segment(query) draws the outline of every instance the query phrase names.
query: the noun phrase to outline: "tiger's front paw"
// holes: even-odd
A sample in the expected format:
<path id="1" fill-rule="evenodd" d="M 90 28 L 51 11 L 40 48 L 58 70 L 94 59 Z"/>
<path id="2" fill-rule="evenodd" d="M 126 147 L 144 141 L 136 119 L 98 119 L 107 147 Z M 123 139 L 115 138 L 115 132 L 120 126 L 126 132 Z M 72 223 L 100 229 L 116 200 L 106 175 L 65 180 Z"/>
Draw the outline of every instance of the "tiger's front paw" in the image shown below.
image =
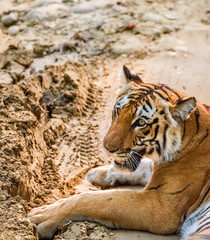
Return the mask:
<path id="1" fill-rule="evenodd" d="M 108 171 L 107 178 L 108 179 L 106 179 L 110 186 L 119 186 L 125 184 L 125 175 L 117 172 L 111 171 L 109 173 Z"/>
<path id="2" fill-rule="evenodd" d="M 28 214 L 27 218 L 32 222 L 37 225 L 37 230 L 39 235 L 41 239 L 52 239 L 57 229 L 62 222 L 62 219 L 60 218 L 61 212 L 58 210 L 60 210 L 60 206 L 65 199 L 61 199 L 53 204 L 40 207 L 32 209 L 30 213 Z"/>
<path id="3" fill-rule="evenodd" d="M 120 173 L 119 173 L 111 166 L 104 166 L 100 167 L 90 170 L 87 176 L 88 181 L 94 185 L 100 186 L 103 187 L 112 187 L 116 186 L 121 185 L 124 183 L 124 175 Z"/>
<path id="4" fill-rule="evenodd" d="M 100 166 L 102 167 L 98 167 L 89 171 L 87 175 L 87 180 L 94 185 L 104 187 L 109 187 L 110 185 L 108 181 L 107 180 L 107 174 L 110 168 L 110 166 Z"/>

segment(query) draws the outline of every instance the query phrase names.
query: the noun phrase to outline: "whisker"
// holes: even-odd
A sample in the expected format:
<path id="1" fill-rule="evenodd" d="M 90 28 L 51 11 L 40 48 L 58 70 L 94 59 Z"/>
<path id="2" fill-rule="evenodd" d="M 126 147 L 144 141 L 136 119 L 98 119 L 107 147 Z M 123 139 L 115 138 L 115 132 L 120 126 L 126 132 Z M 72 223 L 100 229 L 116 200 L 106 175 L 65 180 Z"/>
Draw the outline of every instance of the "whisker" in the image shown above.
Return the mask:
<path id="1" fill-rule="evenodd" d="M 143 156 L 139 153 L 133 150 L 132 149 L 131 154 L 133 153 L 140 156 L 141 157 Z"/>
<path id="2" fill-rule="evenodd" d="M 136 163 L 137 165 L 138 161 L 136 157 L 132 155 L 131 158 L 134 162 L 135 163 Z"/>
<path id="3" fill-rule="evenodd" d="M 134 170 L 135 168 L 136 170 L 136 166 L 137 167 L 139 162 L 135 157 L 131 155 L 131 158 L 130 159 Z"/>

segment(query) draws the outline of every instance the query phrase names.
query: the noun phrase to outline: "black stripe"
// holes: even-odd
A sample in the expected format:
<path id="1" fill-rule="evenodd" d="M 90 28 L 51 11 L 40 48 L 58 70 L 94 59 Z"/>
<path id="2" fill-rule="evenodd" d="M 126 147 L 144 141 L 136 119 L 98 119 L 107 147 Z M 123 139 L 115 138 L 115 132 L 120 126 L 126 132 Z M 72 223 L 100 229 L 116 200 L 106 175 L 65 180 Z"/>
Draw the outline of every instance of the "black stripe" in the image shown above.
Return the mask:
<path id="1" fill-rule="evenodd" d="M 156 145 L 156 150 L 159 156 L 161 155 L 161 149 L 159 141 L 155 141 L 155 142 L 157 146 Z"/>
<path id="2" fill-rule="evenodd" d="M 207 226 L 210 226 L 210 221 L 201 226 L 196 230 L 196 232 L 200 232 L 199 231 Z"/>
<path id="3" fill-rule="evenodd" d="M 151 108 L 149 109 L 153 109 L 151 104 L 150 104 L 149 100 L 146 100 L 146 104 Z"/>
<path id="4" fill-rule="evenodd" d="M 208 190 L 203 197 L 198 207 L 201 205 L 205 198 L 208 194 L 210 190 L 210 188 L 208 188 Z"/>
<path id="5" fill-rule="evenodd" d="M 169 99 L 165 97 L 159 92 L 157 91 L 161 91 L 167 95 L 167 97 L 169 97 L 168 93 L 162 88 L 166 85 L 162 85 L 150 84 L 151 85 L 155 88 L 153 89 L 152 89 L 148 86 L 144 86 L 147 87 L 149 90 L 150 88 L 151 93 L 154 92 L 159 95 L 159 96 L 165 100 L 167 100 L 168 102 Z"/>
<path id="6" fill-rule="evenodd" d="M 199 117 L 200 115 L 199 110 L 200 109 L 196 108 L 195 112 L 196 122 L 197 128 L 196 135 L 198 133 L 199 129 Z"/>
<path id="7" fill-rule="evenodd" d="M 184 214 L 183 218 L 183 222 L 186 220 L 187 210 Z"/>
<path id="8" fill-rule="evenodd" d="M 202 105 L 206 108 L 207 112 L 208 111 L 210 110 L 210 106 L 205 104 Z"/>
<path id="9" fill-rule="evenodd" d="M 156 190 L 165 184 L 161 184 L 156 187 L 152 187 L 146 190 Z"/>
<path id="10" fill-rule="evenodd" d="M 147 112 L 149 112 L 145 106 L 143 106 L 143 110 Z"/>
<path id="11" fill-rule="evenodd" d="M 151 148 L 148 152 L 148 154 L 152 154 L 154 152 L 154 148 Z"/>
<path id="12" fill-rule="evenodd" d="M 162 88 L 166 85 L 161 85 L 160 88 L 165 94 L 169 97 L 169 96 L 167 92 L 168 91 L 166 91 Z"/>
<path id="13" fill-rule="evenodd" d="M 206 213 L 206 211 L 207 213 L 210 208 L 210 206 L 205 209 L 202 209 L 201 207 L 201 212 L 200 210 L 197 214 L 196 212 L 196 215 L 199 215 L 199 219 L 198 217 L 197 220 L 201 220 L 203 217 L 204 219 L 204 217 Z"/>
<path id="14" fill-rule="evenodd" d="M 164 128 L 163 139 L 163 147 L 165 150 L 166 142 L 166 133 L 168 129 L 168 128 L 169 127 L 167 123 Z"/>
<path id="15" fill-rule="evenodd" d="M 173 93 L 179 98 L 180 98 L 179 94 L 177 92 L 166 85 L 164 85 L 164 87 Z"/>
<path id="16" fill-rule="evenodd" d="M 146 116 L 142 115 L 141 118 L 144 118 L 146 120 L 150 119 Z"/>
<path id="17" fill-rule="evenodd" d="M 184 139 L 186 131 L 186 121 L 184 121 L 184 125 L 183 129 L 182 140 Z"/>
<path id="18" fill-rule="evenodd" d="M 143 85 L 141 86 L 149 90 L 146 91 L 151 91 L 151 93 L 154 89 L 150 87 L 152 86 Z M 155 84 L 151 84 L 149 85 L 156 86 Z"/>
<path id="19" fill-rule="evenodd" d="M 154 124 L 159 122 L 159 119 L 157 118 L 155 118 L 151 124 Z"/>
<path id="20" fill-rule="evenodd" d="M 202 140 L 200 140 L 199 144 L 201 144 L 205 139 L 206 138 L 208 137 L 208 128 L 206 131 L 206 135 L 204 136 Z"/>
<path id="21" fill-rule="evenodd" d="M 162 99 L 166 100 L 166 99 L 160 92 L 156 91 L 154 91 L 155 93 L 159 95 Z"/>
<path id="22" fill-rule="evenodd" d="M 159 122 L 159 119 L 158 118 L 154 118 L 153 122 L 149 123 L 146 124 L 151 127 L 153 127 L 151 126 Z M 143 117 L 145 116 L 140 116 Z"/>
<path id="23" fill-rule="evenodd" d="M 169 193 L 167 194 L 174 195 L 181 193 L 188 188 L 191 184 L 192 183 L 189 184 L 182 189 L 178 191 Z"/>
<path id="24" fill-rule="evenodd" d="M 145 136 L 149 134 L 150 130 L 146 130 L 148 131 L 144 131 L 143 133 Z"/>
<path id="25" fill-rule="evenodd" d="M 141 88 L 137 90 L 137 94 L 140 94 L 138 93 L 143 94 L 144 94 L 144 95 L 148 93 L 148 89 L 144 89 L 142 85 Z M 135 90 L 134 89 L 134 91 L 135 91 Z"/>
<path id="26" fill-rule="evenodd" d="M 155 128 L 155 135 L 153 139 L 156 139 L 158 133 L 159 127 L 159 126 L 158 124 Z"/>

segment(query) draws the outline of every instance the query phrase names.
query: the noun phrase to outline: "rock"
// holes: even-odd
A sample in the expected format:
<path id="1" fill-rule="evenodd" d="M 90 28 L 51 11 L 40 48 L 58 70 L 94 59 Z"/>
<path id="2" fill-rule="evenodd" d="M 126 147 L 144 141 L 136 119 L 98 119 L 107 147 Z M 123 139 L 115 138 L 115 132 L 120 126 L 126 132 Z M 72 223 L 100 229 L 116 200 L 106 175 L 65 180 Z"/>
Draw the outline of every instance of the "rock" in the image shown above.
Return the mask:
<path id="1" fill-rule="evenodd" d="M 103 8 L 108 5 L 107 4 L 107 3 L 92 1 L 94 2 L 87 2 L 79 4 L 75 7 L 73 9 L 73 13 L 80 14 L 84 14 L 92 12 L 97 10 L 98 9 Z"/>
<path id="2" fill-rule="evenodd" d="M 98 224 L 86 222 L 69 222 L 69 223 L 61 225 L 60 229 L 59 227 L 59 232 L 58 239 L 99 239 L 97 240 L 104 239 L 104 240 L 113 239 L 110 237 L 114 235 L 113 234 L 110 230 L 105 227 Z"/>
<path id="3" fill-rule="evenodd" d="M 150 21 L 158 23 L 160 23 L 164 22 L 164 18 L 161 16 L 157 14 L 151 13 L 147 13 L 143 15 L 142 18 L 143 21 Z"/>
<path id="4" fill-rule="evenodd" d="M 119 55 L 124 54 L 128 54 L 135 53 L 137 54 L 143 51 L 144 47 L 142 44 L 142 43 L 137 37 L 133 36 L 125 36 L 112 45 L 112 50 L 111 48 L 112 53 Z"/>
<path id="5" fill-rule="evenodd" d="M 180 25 L 175 25 L 174 27 L 175 31 L 178 31 L 182 29 L 184 27 Z"/>
<path id="6" fill-rule="evenodd" d="M 32 3 L 30 7 L 32 8 L 36 8 L 41 7 L 44 5 L 45 5 L 46 1 L 44 0 L 40 0 L 42 1 L 36 1 Z"/>
<path id="7" fill-rule="evenodd" d="M 48 5 L 54 3 L 62 3 L 62 0 L 39 0 L 34 2 L 33 2 L 30 7 L 33 8 L 38 8 L 44 6 L 44 5 Z"/>
<path id="8" fill-rule="evenodd" d="M 7 27 L 8 27 L 16 23 L 18 19 L 18 13 L 14 12 L 15 13 L 11 13 L 7 15 L 3 15 L 1 19 L 2 24 Z"/>
<path id="9" fill-rule="evenodd" d="M 32 10 L 25 15 L 24 20 L 29 21 L 38 22 L 43 20 L 47 18 L 47 16 L 44 12 L 33 10 Z"/>
<path id="10" fill-rule="evenodd" d="M 51 20 L 56 19 L 59 17 L 64 17 L 68 15 L 68 8 L 63 4 L 53 3 L 51 4 L 42 6 L 42 7 L 37 8 L 33 9 L 29 12 L 28 12 L 24 18 L 24 20 L 29 21 L 36 22 L 42 21 L 46 19 Z"/>
<path id="11" fill-rule="evenodd" d="M 0 71 L 0 84 L 12 84 L 13 82 L 13 80 L 11 76 L 8 72 L 2 71 Z"/>
<path id="12" fill-rule="evenodd" d="M 155 40 L 161 37 L 161 33 L 158 29 L 154 29 L 153 35 L 152 39 Z"/>
<path id="13" fill-rule="evenodd" d="M 176 46 L 175 49 L 175 51 L 182 52 L 186 53 L 190 51 L 185 47 L 183 46 Z"/>
<path id="14" fill-rule="evenodd" d="M 99 29 L 106 23 L 105 21 L 101 21 L 97 23 L 94 27 L 94 28 Z"/>
<path id="15" fill-rule="evenodd" d="M 170 20 L 174 20 L 178 17 L 176 17 L 176 13 L 172 12 L 168 12 L 164 14 L 165 17 Z"/>
<path id="16" fill-rule="evenodd" d="M 9 35 L 13 36 L 17 35 L 18 31 L 19 33 L 20 27 L 18 26 L 13 26 L 9 27 L 8 31 Z"/>
<path id="17" fill-rule="evenodd" d="M 174 51 L 169 51 L 169 53 L 168 51 L 166 55 L 172 57 L 176 56 L 176 52 Z"/>
<path id="18" fill-rule="evenodd" d="M 163 25 L 162 29 L 163 27 L 163 33 L 167 34 L 173 32 L 174 32 L 175 29 L 171 26 L 169 25 Z"/>

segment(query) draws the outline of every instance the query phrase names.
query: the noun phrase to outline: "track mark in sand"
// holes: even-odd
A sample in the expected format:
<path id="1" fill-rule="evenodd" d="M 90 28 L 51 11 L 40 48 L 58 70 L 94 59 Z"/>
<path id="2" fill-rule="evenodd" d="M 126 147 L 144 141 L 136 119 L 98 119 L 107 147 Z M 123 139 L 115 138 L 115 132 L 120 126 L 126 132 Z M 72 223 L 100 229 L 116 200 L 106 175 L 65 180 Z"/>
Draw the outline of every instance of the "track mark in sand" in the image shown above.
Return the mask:
<path id="1" fill-rule="evenodd" d="M 100 160 L 98 156 L 99 151 L 98 147 L 99 143 L 99 128 L 95 116 L 99 108 L 102 101 L 102 90 L 95 85 L 91 83 L 87 93 L 86 101 L 82 109 L 82 113 L 80 119 L 76 120 L 73 124 L 70 121 L 69 124 L 70 128 L 63 138 L 58 148 L 54 163 L 57 169 L 57 171 L 64 183 L 67 187 L 72 189 L 82 181 L 85 175 L 90 168 L 98 165 L 98 163 Z"/>

